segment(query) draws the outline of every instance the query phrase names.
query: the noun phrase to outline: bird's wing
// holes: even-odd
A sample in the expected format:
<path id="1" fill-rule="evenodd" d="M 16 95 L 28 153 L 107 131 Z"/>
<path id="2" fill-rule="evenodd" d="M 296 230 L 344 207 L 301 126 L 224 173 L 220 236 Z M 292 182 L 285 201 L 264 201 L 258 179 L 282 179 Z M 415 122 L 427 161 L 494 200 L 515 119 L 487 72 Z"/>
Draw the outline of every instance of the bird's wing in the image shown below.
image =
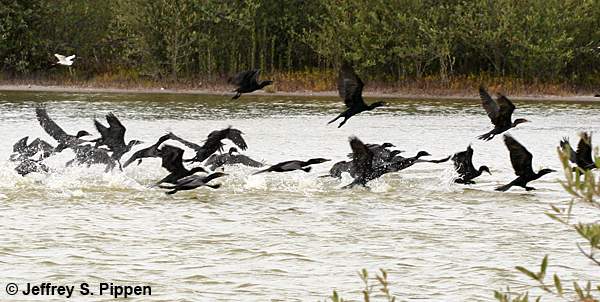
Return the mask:
<path id="1" fill-rule="evenodd" d="M 187 147 L 193 149 L 197 151 L 201 150 L 202 148 L 201 146 L 183 139 L 179 137 L 172 133 L 169 133 L 170 138 L 177 141 L 181 143 Z"/>
<path id="2" fill-rule="evenodd" d="M 253 71 L 252 78 L 248 80 L 250 80 L 255 83 L 258 84 L 258 78 L 260 73 L 260 69 L 254 69 Z"/>
<path id="3" fill-rule="evenodd" d="M 70 136 L 66 132 L 55 123 L 48 115 L 46 109 L 42 108 L 36 108 L 36 116 L 40 124 L 45 131 L 52 137 L 59 142 L 63 142 Z"/>
<path id="4" fill-rule="evenodd" d="M 109 136 L 109 132 L 110 132 L 108 127 L 104 126 L 101 122 L 96 119 L 94 119 L 94 125 L 97 130 L 100 134 L 104 140 Z"/>
<path id="5" fill-rule="evenodd" d="M 254 167 L 260 167 L 264 166 L 264 164 L 253 159 L 245 155 L 239 154 L 237 155 L 231 155 L 230 158 L 232 164 L 243 164 L 247 166 Z"/>
<path id="6" fill-rule="evenodd" d="M 575 163 L 577 162 L 577 153 L 573 150 L 567 137 L 564 137 L 560 142 L 560 147 L 564 153 L 565 152 L 568 153 L 570 162 Z"/>
<path id="7" fill-rule="evenodd" d="M 146 152 L 151 147 L 143 149 L 137 151 L 122 165 L 124 169 L 126 167 L 135 161 L 135 160 L 144 158 L 148 157 L 146 156 Z"/>
<path id="8" fill-rule="evenodd" d="M 339 74 L 337 84 L 338 92 L 341 98 L 343 98 L 346 106 L 349 108 L 356 106 L 366 106 L 362 97 L 362 92 L 364 84 L 360 78 L 356 74 L 353 69 L 348 63 L 344 63 L 341 68 Z"/>
<path id="9" fill-rule="evenodd" d="M 254 70 L 249 70 L 240 72 L 228 80 L 229 83 L 237 86 L 241 86 L 250 81 L 252 81 L 253 78 L 258 77 L 259 70 L 257 69 L 252 69 Z"/>
<path id="10" fill-rule="evenodd" d="M 111 133 L 114 133 L 114 135 L 123 138 L 126 131 L 126 129 L 116 116 L 112 113 L 110 113 L 106 115 L 106 119 L 109 125 Z"/>
<path id="11" fill-rule="evenodd" d="M 356 171 L 357 178 L 364 178 L 371 169 L 372 162 L 373 158 L 373 154 L 365 144 L 356 137 L 350 137 L 350 146 L 352 150 L 353 156 L 352 161 Z"/>
<path id="12" fill-rule="evenodd" d="M 183 164 L 183 158 L 184 150 L 180 148 L 170 145 L 166 145 L 161 148 L 162 167 L 166 169 L 166 170 L 170 172 L 181 171 L 181 169 L 184 169 Z"/>
<path id="13" fill-rule="evenodd" d="M 522 145 L 511 136 L 509 135 L 504 135 L 504 140 L 505 144 L 509 150 L 510 154 L 511 163 L 515 172 L 516 176 L 529 175 L 534 174 L 532 167 L 532 154 Z"/>
<path id="14" fill-rule="evenodd" d="M 595 162 L 592 156 L 592 141 L 591 143 L 592 138 L 590 133 L 585 132 L 580 133 L 580 139 L 577 147 L 576 156 L 576 161 L 579 166 L 585 166 L 591 164 Z"/>
<path id="15" fill-rule="evenodd" d="M 467 161 L 468 169 L 472 170 L 470 171 L 475 171 L 476 169 L 473 164 L 472 160 L 474 151 L 470 144 L 466 150 L 467 154 Z"/>
<path id="16" fill-rule="evenodd" d="M 225 133 L 225 138 L 226 138 L 230 140 L 242 150 L 246 150 L 248 146 L 242 136 L 243 132 L 237 129 L 236 129 L 229 127 Z"/>
<path id="17" fill-rule="evenodd" d="M 27 149 L 27 142 L 29 137 L 27 136 L 26 136 L 17 141 L 13 146 L 13 152 L 17 152 L 19 153 L 25 149 L 26 147 Z"/>
<path id="18" fill-rule="evenodd" d="M 512 125 L 512 115 L 516 107 L 514 105 L 506 96 L 499 94 L 499 96 L 496 101 L 499 107 L 499 111 L 497 119 L 497 124 L 495 125 L 508 126 Z"/>
<path id="19" fill-rule="evenodd" d="M 44 140 L 37 138 L 30 144 L 30 147 L 32 147 L 39 151 L 47 152 L 51 152 L 56 148 Z"/>
<path id="20" fill-rule="evenodd" d="M 481 98 L 483 108 L 486 110 L 488 116 L 494 125 L 496 125 L 496 122 L 499 115 L 500 109 L 500 108 L 496 102 L 491 97 L 483 86 L 480 86 L 479 88 L 480 100 Z"/>
<path id="21" fill-rule="evenodd" d="M 468 169 L 468 150 L 466 151 L 462 151 L 454 154 L 451 158 L 454 164 L 455 169 L 458 174 L 461 175 L 467 174 L 469 170 Z"/>
<path id="22" fill-rule="evenodd" d="M 58 54 L 54 54 L 55 57 L 60 61 L 61 61 L 65 60 L 65 56 Z"/>
<path id="23" fill-rule="evenodd" d="M 76 56 L 77 55 L 72 55 L 67 57 L 66 56 L 65 60 L 69 61 L 73 60 Z"/>

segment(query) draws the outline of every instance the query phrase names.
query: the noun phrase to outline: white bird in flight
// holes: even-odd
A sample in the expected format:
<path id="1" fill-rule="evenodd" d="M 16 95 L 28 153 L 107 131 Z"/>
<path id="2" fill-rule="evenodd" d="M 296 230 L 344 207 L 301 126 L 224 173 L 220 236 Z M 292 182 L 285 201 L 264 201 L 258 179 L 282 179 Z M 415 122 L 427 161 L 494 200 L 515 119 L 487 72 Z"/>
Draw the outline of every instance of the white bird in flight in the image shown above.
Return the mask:
<path id="1" fill-rule="evenodd" d="M 66 57 L 62 55 L 58 54 L 54 54 L 54 55 L 58 60 L 57 64 L 66 66 L 70 66 L 74 63 L 73 60 L 77 56 L 73 55 Z"/>

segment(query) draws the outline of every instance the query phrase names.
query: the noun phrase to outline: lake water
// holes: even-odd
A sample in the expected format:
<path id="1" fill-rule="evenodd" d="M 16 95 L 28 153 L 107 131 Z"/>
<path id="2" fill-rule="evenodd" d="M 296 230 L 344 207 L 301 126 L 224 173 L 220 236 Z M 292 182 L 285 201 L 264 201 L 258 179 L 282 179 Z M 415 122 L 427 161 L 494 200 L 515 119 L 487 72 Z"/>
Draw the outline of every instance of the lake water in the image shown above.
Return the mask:
<path id="1" fill-rule="evenodd" d="M 3 290 L 8 281 L 23 287 L 28 282 L 76 285 L 82 282 L 151 285 L 152 296 L 138 299 L 146 301 L 324 301 L 334 288 L 346 299 L 360 299 L 363 286 L 356 272 L 365 267 L 374 275 L 380 267 L 388 270 L 391 289 L 398 300 L 455 301 L 493 301 L 493 290 L 509 286 L 518 292 L 533 283 L 513 268 L 518 264 L 536 269 L 546 253 L 550 258 L 550 272 L 557 272 L 566 280 L 599 280 L 597 268 L 577 251 L 578 234 L 544 215 L 552 203 L 563 207 L 570 199 L 560 186 L 561 173 L 554 173 L 530 184 L 539 190 L 528 192 L 516 187 L 505 193 L 492 190 L 514 178 L 508 153 L 500 137 L 486 143 L 475 139 L 492 128 L 478 101 L 388 100 L 390 106 L 354 117 L 341 129 L 325 124 L 342 110 L 342 102 L 334 98 L 243 96 L 239 101 L 229 101 L 227 96 L 163 94 L 105 94 L 0 92 L 0 269 L 0 300 L 41 300 L 37 297 L 9 296 Z M 147 186 L 168 174 L 160 167 L 160 159 L 150 159 L 119 172 L 103 173 L 103 168 L 63 167 L 71 155 L 68 150 L 46 161 L 54 172 L 20 177 L 9 160 L 13 144 L 22 136 L 39 137 L 56 144 L 40 127 L 33 109 L 43 103 L 51 117 L 70 134 L 82 129 L 95 133 L 92 120 L 113 111 L 127 127 L 126 140 L 140 139 L 149 145 L 168 130 L 197 143 L 202 141 L 210 131 L 230 126 L 243 130 L 250 149 L 243 153 L 271 164 L 290 159 L 329 158 L 334 162 L 314 166 L 313 171 L 251 175 L 254 168 L 226 167 L 227 176 L 216 181 L 224 185 L 217 190 L 205 188 L 169 195 Z M 340 189 L 352 179 L 317 178 L 349 152 L 348 136 L 355 135 L 367 143 L 391 142 L 411 156 L 424 149 L 437 159 L 463 150 L 472 142 L 475 166 L 488 165 L 493 175 L 482 175 L 474 186 L 452 184 L 452 164 L 420 164 L 369 183 L 370 188 Z M 510 131 L 533 155 L 534 170 L 545 167 L 561 170 L 555 147 L 564 135 L 576 143 L 578 130 L 599 131 L 600 103 L 518 102 L 514 118 L 523 117 L 532 121 Z M 595 212 L 578 205 L 574 212 L 582 221 L 598 220 Z M 106 301 L 107 297 L 91 296 L 86 301 Z"/>

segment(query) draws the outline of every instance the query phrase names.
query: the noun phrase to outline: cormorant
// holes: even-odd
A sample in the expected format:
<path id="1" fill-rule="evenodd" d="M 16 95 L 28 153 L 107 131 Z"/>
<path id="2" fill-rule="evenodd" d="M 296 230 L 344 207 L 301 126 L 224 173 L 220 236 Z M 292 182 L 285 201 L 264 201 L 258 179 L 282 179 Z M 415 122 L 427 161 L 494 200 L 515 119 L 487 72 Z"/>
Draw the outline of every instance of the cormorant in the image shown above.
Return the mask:
<path id="1" fill-rule="evenodd" d="M 454 168 L 459 175 L 459 177 L 453 181 L 456 183 L 465 184 L 475 184 L 473 179 L 481 175 L 484 171 L 492 175 L 488 167 L 484 165 L 477 169 L 474 166 L 472 161 L 473 153 L 473 148 L 469 145 L 466 151 L 462 151 L 454 154 L 451 158 L 454 164 Z"/>
<path id="2" fill-rule="evenodd" d="M 166 194 L 174 194 L 179 191 L 195 189 L 202 186 L 207 186 L 214 189 L 220 188 L 221 184 L 213 184 L 215 185 L 208 184 L 211 180 L 228 175 L 221 172 L 216 172 L 205 176 L 197 175 L 192 175 L 179 179 L 175 184 L 171 186 L 167 185 L 159 185 L 159 188 L 165 189 L 169 189 L 171 191 L 167 191 Z"/>
<path id="3" fill-rule="evenodd" d="M 528 191 L 535 190 L 535 188 L 526 186 L 528 182 L 538 179 L 544 175 L 556 171 L 551 169 L 543 169 L 536 173 L 532 170 L 532 154 L 523 146 L 510 135 L 504 134 L 504 141 L 510 153 L 511 163 L 515 172 L 518 177 L 506 185 L 495 188 L 498 191 L 506 191 L 513 186 L 518 186 L 522 187 Z"/>
<path id="4" fill-rule="evenodd" d="M 483 86 L 480 86 L 479 91 L 483 107 L 486 111 L 488 116 L 495 127 L 489 132 L 478 137 L 480 139 L 488 141 L 494 138 L 494 136 L 502 133 L 522 123 L 529 122 L 528 120 L 522 118 L 511 121 L 513 113 L 516 107 L 514 105 L 507 97 L 499 93 L 495 102 Z"/>
<path id="5" fill-rule="evenodd" d="M 109 155 L 107 150 L 100 148 L 87 144 L 77 145 L 70 147 L 74 152 L 76 154 L 74 159 L 66 163 L 66 166 L 70 166 L 74 163 L 87 165 L 88 169 L 92 164 L 101 164 L 106 165 L 105 173 L 111 171 L 116 165 L 116 161 Z M 57 152 L 61 152 L 67 145 L 60 145 L 56 147 Z"/>
<path id="6" fill-rule="evenodd" d="M 61 128 L 49 117 L 45 108 L 36 108 L 36 116 L 40 124 L 45 131 L 59 143 L 59 145 L 63 145 L 61 149 L 76 146 L 87 141 L 80 139 L 81 137 L 91 135 L 85 130 L 78 131 L 76 135 L 69 135 Z"/>
<path id="7" fill-rule="evenodd" d="M 344 62 L 340 71 L 338 78 L 337 86 L 340 97 L 343 98 L 347 109 L 341 113 L 335 118 L 327 123 L 329 124 L 334 122 L 338 119 L 343 117 L 344 119 L 338 126 L 338 128 L 342 127 L 349 118 L 364 111 L 369 111 L 386 104 L 383 102 L 376 102 L 368 106 L 364 101 L 362 95 L 364 84 L 356 74 L 351 66 L 346 62 Z"/>
<path id="8" fill-rule="evenodd" d="M 15 171 L 18 173 L 22 176 L 24 176 L 30 173 L 37 172 L 48 172 L 49 168 L 39 160 L 35 160 L 27 158 L 23 160 L 15 167 Z"/>
<path id="9" fill-rule="evenodd" d="M 46 158 L 53 154 L 55 148 L 50 144 L 45 141 L 38 138 L 34 139 L 29 145 L 27 142 L 29 137 L 27 136 L 16 142 L 13 146 L 13 153 L 10 157 L 11 160 L 15 161 L 32 158 L 37 153 L 41 152 L 40 159 Z"/>
<path id="10" fill-rule="evenodd" d="M 174 146 L 168 145 L 164 145 L 160 150 L 162 161 L 162 167 L 171 173 L 165 177 L 155 184 L 156 185 L 163 183 L 167 183 L 176 184 L 179 180 L 183 178 L 194 174 L 198 172 L 207 172 L 204 168 L 200 167 L 195 167 L 190 170 L 184 167 L 183 162 L 183 156 L 184 150 L 180 148 Z"/>
<path id="11" fill-rule="evenodd" d="M 349 172 L 352 177 L 356 176 L 354 174 L 355 170 L 353 168 L 353 161 L 340 161 L 333 164 L 329 171 L 329 174 L 320 176 L 321 177 L 328 177 L 341 178 L 342 173 L 345 172 Z"/>
<path id="12" fill-rule="evenodd" d="M 209 167 L 212 171 L 224 165 L 229 165 L 240 164 L 252 167 L 261 167 L 265 165 L 260 162 L 256 161 L 245 155 L 240 154 L 235 147 L 231 147 L 228 153 L 222 154 L 213 154 L 206 160 L 205 165 Z M 238 154 L 233 154 L 237 152 Z"/>
<path id="13" fill-rule="evenodd" d="M 569 160 L 574 163 L 580 168 L 584 170 L 589 170 L 597 168 L 594 160 L 592 156 L 592 139 L 591 134 L 583 131 L 580 135 L 580 139 L 577 147 L 577 151 L 574 151 L 571 147 L 569 142 L 567 138 L 563 138 L 560 143 L 562 150 L 569 153 Z"/>
<path id="14" fill-rule="evenodd" d="M 187 141 L 171 133 L 171 138 L 180 142 L 186 146 L 197 151 L 194 158 L 184 160 L 187 162 L 202 162 L 208 158 L 209 156 L 218 151 L 222 152 L 224 144 L 220 141 L 224 139 L 229 139 L 236 145 L 243 150 L 247 150 L 247 145 L 242 136 L 242 131 L 233 128 L 229 127 L 221 130 L 216 130 L 211 132 L 205 142 L 202 146 Z"/>
<path id="15" fill-rule="evenodd" d="M 169 133 L 160 137 L 157 142 L 149 147 L 137 151 L 123 164 L 123 168 L 127 167 L 130 164 L 136 160 L 138 160 L 138 165 L 141 163 L 143 158 L 149 158 L 154 157 L 161 158 L 161 150 L 159 149 L 160 145 L 171 138 L 171 133 Z"/>
<path id="16" fill-rule="evenodd" d="M 260 82 L 257 80 L 261 69 L 255 69 L 251 70 L 245 71 L 239 73 L 233 77 L 228 79 L 228 83 L 232 84 L 238 87 L 233 91 L 237 94 L 231 98 L 233 99 L 237 99 L 244 93 L 250 93 L 263 88 L 268 85 L 270 85 L 274 82 L 270 80 L 265 80 Z"/>
<path id="17" fill-rule="evenodd" d="M 120 164 L 120 160 L 123 155 L 131 150 L 133 146 L 143 143 L 143 142 L 136 140 L 132 140 L 125 144 L 124 136 L 126 131 L 126 129 L 114 114 L 110 113 L 105 116 L 109 126 L 108 128 L 94 118 L 94 124 L 96 128 L 101 135 L 101 138 L 94 140 L 96 143 L 96 147 L 106 145 L 112 152 L 111 157 Z"/>
<path id="18" fill-rule="evenodd" d="M 264 170 L 253 173 L 254 175 L 267 172 L 286 172 L 298 170 L 301 170 L 305 172 L 310 172 L 311 170 L 310 165 L 318 164 L 330 161 L 330 159 L 318 158 L 314 158 L 307 161 L 294 160 L 282 162 L 274 165 Z"/>

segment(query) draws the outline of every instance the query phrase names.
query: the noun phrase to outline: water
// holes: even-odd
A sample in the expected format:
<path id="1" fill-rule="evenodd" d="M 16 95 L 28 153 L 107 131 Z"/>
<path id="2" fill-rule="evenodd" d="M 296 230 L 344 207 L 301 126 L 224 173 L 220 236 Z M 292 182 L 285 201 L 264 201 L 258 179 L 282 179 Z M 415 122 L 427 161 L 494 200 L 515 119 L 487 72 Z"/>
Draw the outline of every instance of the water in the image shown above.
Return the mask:
<path id="1" fill-rule="evenodd" d="M 0 99 L 0 234 L 1 290 L 6 282 L 70 284 L 107 282 L 152 285 L 152 296 L 141 298 L 145 301 L 323 301 L 335 288 L 346 299 L 360 299 L 362 284 L 356 272 L 365 267 L 373 274 L 380 268 L 388 269 L 392 292 L 401 300 L 454 301 L 493 300 L 492 290 L 508 286 L 519 291 L 534 283 L 513 269 L 516 264 L 536 268 L 545 254 L 550 254 L 550 272 L 557 272 L 566 280 L 599 280 L 597 268 L 577 252 L 575 232 L 543 215 L 552 204 L 565 205 L 569 199 L 559 185 L 560 173 L 551 174 L 531 184 L 539 190 L 528 193 L 519 188 L 501 194 L 492 188 L 514 179 L 507 151 L 500 138 L 484 143 L 474 138 L 490 129 L 490 123 L 477 101 L 389 100 L 390 107 L 352 118 L 342 129 L 325 124 L 343 108 L 336 98 L 245 96 L 235 103 L 222 96 L 150 94 L 100 94 L 0 92 Z M 147 186 L 165 175 L 158 159 L 149 159 L 122 172 L 103 173 L 103 168 L 64 168 L 69 152 L 47 160 L 54 173 L 21 177 L 12 170 L 14 164 L 7 161 L 14 142 L 26 135 L 54 141 L 38 126 L 33 109 L 44 102 L 51 117 L 71 134 L 80 129 L 93 130 L 92 120 L 113 111 L 127 127 L 126 139 L 140 139 L 150 144 L 168 130 L 198 143 L 211 131 L 231 125 L 244 131 L 250 149 L 245 154 L 268 163 L 321 156 L 341 161 L 350 150 L 347 137 L 356 135 L 367 143 L 391 142 L 410 155 L 425 149 L 438 159 L 473 145 L 475 166 L 487 164 L 493 174 L 480 177 L 477 184 L 468 187 L 452 184 L 452 164 L 420 164 L 370 183 L 370 189 L 341 190 L 351 179 L 347 176 L 341 181 L 316 177 L 329 170 L 329 163 L 315 166 L 310 174 L 299 172 L 251 176 L 253 168 L 229 167 L 220 190 L 200 189 L 168 196 Z M 578 130 L 599 131 L 600 103 L 518 102 L 515 116 L 532 120 L 510 132 L 534 154 L 533 167 L 560 168 L 555 149 L 561 137 L 568 136 L 576 143 Z M 574 212 L 582 221 L 598 220 L 593 211 L 579 205 Z M 85 301 L 99 301 L 106 297 L 85 297 Z M 2 301 L 10 297 L 0 290 Z"/>

